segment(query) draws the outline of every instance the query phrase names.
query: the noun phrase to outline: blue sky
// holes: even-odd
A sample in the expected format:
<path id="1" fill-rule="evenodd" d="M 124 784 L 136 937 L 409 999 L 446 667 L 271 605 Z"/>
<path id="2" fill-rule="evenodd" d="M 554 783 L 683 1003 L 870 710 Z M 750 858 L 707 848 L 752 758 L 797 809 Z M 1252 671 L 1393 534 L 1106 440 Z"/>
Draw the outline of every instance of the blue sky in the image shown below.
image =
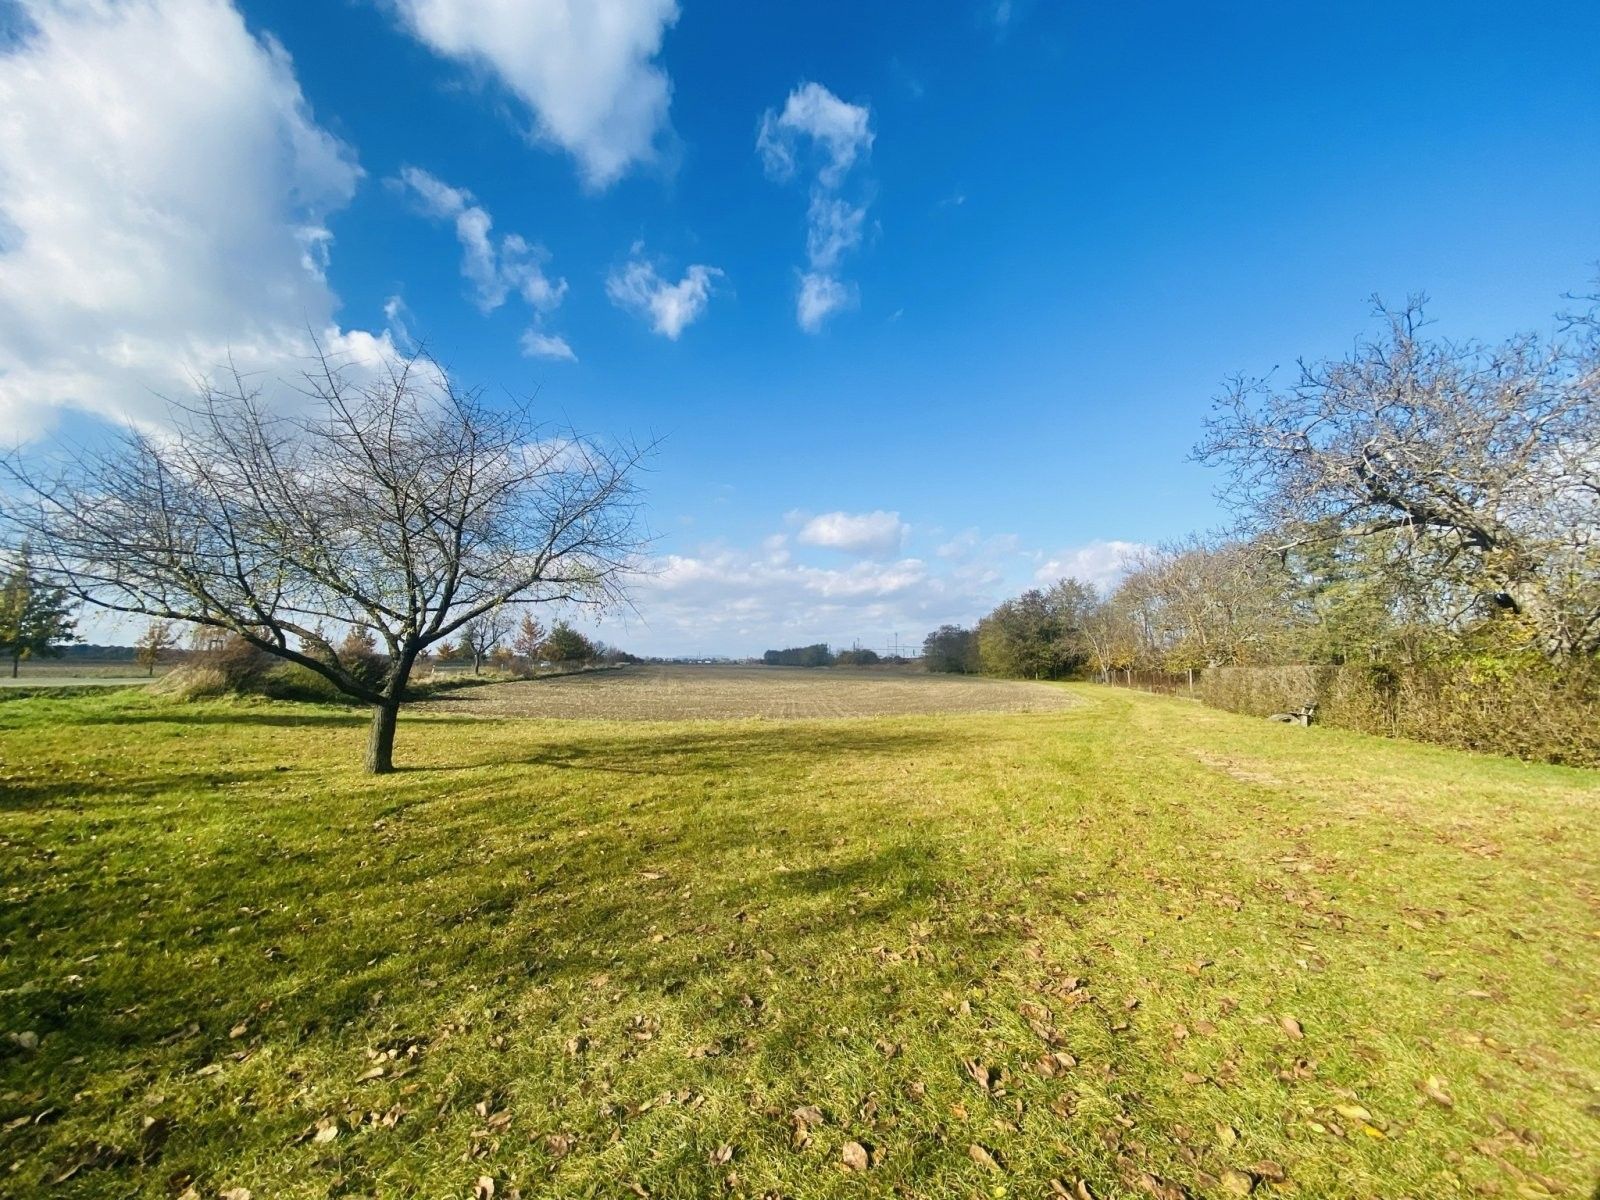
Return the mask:
<path id="1" fill-rule="evenodd" d="M 930 5 L 613 0 L 568 6 L 548 0 L 152 1 L 92 5 L 29 0 L 0 8 L 0 302 L 0 419 L 41 438 L 91 419 L 153 413 L 151 397 L 223 347 L 271 370 L 310 326 L 356 355 L 423 340 L 460 378 L 538 397 L 552 415 L 589 431 L 665 438 L 648 483 L 657 562 L 631 616 L 607 620 L 601 634 L 645 653 L 743 652 L 816 639 L 877 645 L 975 615 L 1011 591 L 1067 570 L 1109 580 L 1120 552 L 1220 523 L 1208 472 L 1184 460 L 1222 378 L 1343 350 L 1366 325 L 1368 296 L 1429 292 L 1442 332 L 1490 337 L 1550 325 L 1562 292 L 1588 286 L 1600 248 L 1600 8 L 1592 4 L 1119 4 L 954 0 Z M 796 306 L 804 275 L 838 306 Z"/>

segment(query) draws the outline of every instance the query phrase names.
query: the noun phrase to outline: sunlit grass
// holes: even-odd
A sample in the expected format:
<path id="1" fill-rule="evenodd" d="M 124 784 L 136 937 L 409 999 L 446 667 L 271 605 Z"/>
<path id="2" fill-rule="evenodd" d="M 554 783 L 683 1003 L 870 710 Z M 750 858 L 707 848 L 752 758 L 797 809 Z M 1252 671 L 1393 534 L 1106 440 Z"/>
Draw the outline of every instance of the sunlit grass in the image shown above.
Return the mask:
<path id="1" fill-rule="evenodd" d="M 1 702 L 0 1194 L 180 1196 L 470 1195 L 482 1177 L 504 1195 L 1047 1196 L 1051 1179 L 1098 1197 L 1258 1190 L 1310 1196 L 1588 1195 L 1600 1157 L 1600 775 L 1237 718 L 1176 701 L 1081 688 L 1084 705 L 1061 713 L 675 725 L 402 718 L 395 777 L 360 776 L 361 714 L 286 705 L 181 705 L 134 693 Z M 865 1171 L 845 1163 L 850 1142 L 867 1152 Z"/>

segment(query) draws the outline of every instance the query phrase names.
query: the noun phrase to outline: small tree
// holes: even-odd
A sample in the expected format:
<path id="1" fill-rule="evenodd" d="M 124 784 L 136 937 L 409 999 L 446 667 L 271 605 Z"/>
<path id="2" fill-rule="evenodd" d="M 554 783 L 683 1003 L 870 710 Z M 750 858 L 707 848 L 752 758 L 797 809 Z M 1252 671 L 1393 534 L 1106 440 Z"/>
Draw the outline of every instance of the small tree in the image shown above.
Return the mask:
<path id="1" fill-rule="evenodd" d="M 511 622 L 509 610 L 495 609 L 483 614 L 464 625 L 461 630 L 462 649 L 472 662 L 474 675 L 480 674 L 483 663 L 490 659 L 509 631 Z"/>
<path id="2" fill-rule="evenodd" d="M 633 478 L 642 456 L 636 449 L 612 450 L 573 434 L 551 436 L 522 404 L 488 405 L 477 391 L 462 391 L 431 361 L 414 358 L 362 381 L 327 359 L 303 380 L 308 405 L 285 413 L 268 404 L 236 374 L 224 386 L 203 385 L 190 403 L 172 408 L 172 428 L 158 435 L 130 428 L 109 443 L 41 464 L 15 453 L 0 459 L 0 476 L 12 494 L 0 500 L 0 529 L 15 545 L 29 539 L 37 550 L 40 577 L 53 593 L 108 609 L 228 630 L 259 650 L 302 665 L 373 709 L 365 766 L 372 772 L 391 771 L 396 722 L 413 666 L 425 649 L 508 604 L 556 602 L 601 605 L 621 599 L 624 574 L 641 544 Z M 317 627 L 324 620 L 372 632 L 384 656 L 378 678 L 369 679 L 343 662 Z"/>
<path id="3" fill-rule="evenodd" d="M 524 613 L 517 628 L 512 647 L 514 652 L 527 668 L 531 669 L 537 662 L 541 656 L 546 637 L 546 631 L 543 625 L 529 613 Z"/>
<path id="4" fill-rule="evenodd" d="M 147 669 L 147 674 L 153 677 L 155 666 L 159 664 L 163 654 L 177 645 L 179 640 L 178 630 L 172 621 L 156 620 L 149 622 L 135 644 L 136 651 L 135 660 Z"/>
<path id="5" fill-rule="evenodd" d="M 0 652 L 11 660 L 11 676 L 17 678 L 22 659 L 61 656 L 61 646 L 74 640 L 75 624 L 65 589 L 39 582 L 29 548 L 25 543 L 18 552 L 13 566 L 0 583 Z"/>
<path id="6" fill-rule="evenodd" d="M 544 654 L 547 660 L 555 663 L 588 661 L 594 657 L 594 648 L 587 638 L 564 621 L 556 621 L 544 645 Z"/>

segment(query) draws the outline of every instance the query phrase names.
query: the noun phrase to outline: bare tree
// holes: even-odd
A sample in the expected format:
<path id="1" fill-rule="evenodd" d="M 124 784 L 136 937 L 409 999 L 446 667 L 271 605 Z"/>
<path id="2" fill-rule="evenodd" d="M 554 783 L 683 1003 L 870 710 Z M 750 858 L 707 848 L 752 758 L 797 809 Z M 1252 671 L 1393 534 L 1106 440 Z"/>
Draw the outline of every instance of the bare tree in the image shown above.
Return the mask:
<path id="1" fill-rule="evenodd" d="M 1519 617 L 1552 657 L 1600 649 L 1600 346 L 1592 314 L 1570 322 L 1566 335 L 1550 343 L 1526 334 L 1494 348 L 1424 338 L 1420 299 L 1395 312 L 1379 308 L 1385 329 L 1341 360 L 1300 364 L 1296 383 L 1276 390 L 1263 380 L 1238 379 L 1218 401 L 1196 456 L 1229 472 L 1224 493 L 1256 533 L 1277 538 L 1285 551 L 1319 541 L 1402 532 L 1433 578 L 1454 582 L 1484 605 Z"/>
<path id="2" fill-rule="evenodd" d="M 472 660 L 474 676 L 480 674 L 482 665 L 500 645 L 512 628 L 511 610 L 500 606 L 474 618 L 461 627 L 461 645 Z"/>
<path id="3" fill-rule="evenodd" d="M 413 358 L 363 382 L 326 359 L 304 379 L 307 407 L 294 413 L 273 412 L 256 389 L 235 374 L 222 386 L 202 385 L 191 402 L 173 407 L 173 428 L 157 433 L 129 428 L 109 447 L 76 450 L 41 465 L 15 453 L 0 460 L 0 478 L 9 486 L 0 519 L 13 542 L 31 541 L 40 578 L 77 599 L 111 610 L 230 631 L 255 647 L 314 671 L 342 692 L 373 707 L 366 763 L 369 772 L 391 771 L 395 726 L 412 668 L 426 648 L 510 602 L 604 604 L 621 599 L 623 575 L 641 544 L 635 483 L 641 450 L 616 450 L 574 435 L 553 436 L 520 402 L 491 407 L 477 391 L 461 390 L 429 360 Z M 330 645 L 324 623 L 370 631 L 383 657 L 382 677 L 367 680 Z"/>

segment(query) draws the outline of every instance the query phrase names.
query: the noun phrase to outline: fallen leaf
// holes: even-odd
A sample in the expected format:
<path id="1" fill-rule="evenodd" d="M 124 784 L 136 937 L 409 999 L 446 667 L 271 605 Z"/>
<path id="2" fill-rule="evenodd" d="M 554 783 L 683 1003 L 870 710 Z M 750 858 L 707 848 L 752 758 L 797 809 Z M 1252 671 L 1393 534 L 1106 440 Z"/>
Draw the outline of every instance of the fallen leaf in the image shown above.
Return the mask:
<path id="1" fill-rule="evenodd" d="M 477 1178 L 473 1191 L 473 1200 L 492 1200 L 496 1192 L 496 1185 L 492 1177 L 485 1175 Z"/>
<path id="2" fill-rule="evenodd" d="M 1273 1160 L 1260 1160 L 1250 1168 L 1250 1173 L 1261 1179 L 1276 1183 L 1284 1182 L 1287 1177 L 1285 1170 L 1280 1164 Z"/>
<path id="3" fill-rule="evenodd" d="M 1293 1040 L 1303 1039 L 1304 1033 L 1301 1023 L 1293 1016 L 1286 1015 L 1280 1018 L 1280 1024 L 1285 1033 Z"/>
<path id="4" fill-rule="evenodd" d="M 722 1165 L 731 1161 L 734 1155 L 734 1148 L 730 1145 L 723 1144 L 710 1154 L 710 1161 L 715 1165 Z"/>
<path id="5" fill-rule="evenodd" d="M 1353 1121 L 1370 1122 L 1373 1118 L 1369 1110 L 1359 1104 L 1341 1104 L 1333 1106 L 1334 1110 L 1342 1116 Z"/>
<path id="6" fill-rule="evenodd" d="M 978 1143 L 971 1143 L 968 1148 L 968 1157 L 981 1166 L 991 1171 L 1000 1172 L 1002 1168 L 998 1160 L 992 1151 Z"/>
<path id="7" fill-rule="evenodd" d="M 1255 1187 L 1255 1178 L 1248 1173 L 1234 1168 L 1229 1168 L 1222 1173 L 1221 1184 L 1224 1191 L 1230 1195 L 1241 1196 L 1248 1196 Z"/>
<path id="8" fill-rule="evenodd" d="M 824 1124 L 824 1117 L 820 1109 L 814 1105 L 800 1106 L 793 1111 L 792 1116 L 796 1123 L 810 1127 Z"/>
<path id="9" fill-rule="evenodd" d="M 845 1167 L 852 1171 L 864 1171 L 868 1169 L 870 1162 L 868 1151 L 860 1142 L 850 1141 L 845 1143 L 841 1149 L 841 1159 Z"/>
<path id="10" fill-rule="evenodd" d="M 1424 1087 L 1425 1094 L 1431 1099 L 1447 1108 L 1454 1108 L 1454 1099 L 1448 1088 L 1446 1081 L 1438 1076 L 1430 1076 L 1426 1081 Z"/>

